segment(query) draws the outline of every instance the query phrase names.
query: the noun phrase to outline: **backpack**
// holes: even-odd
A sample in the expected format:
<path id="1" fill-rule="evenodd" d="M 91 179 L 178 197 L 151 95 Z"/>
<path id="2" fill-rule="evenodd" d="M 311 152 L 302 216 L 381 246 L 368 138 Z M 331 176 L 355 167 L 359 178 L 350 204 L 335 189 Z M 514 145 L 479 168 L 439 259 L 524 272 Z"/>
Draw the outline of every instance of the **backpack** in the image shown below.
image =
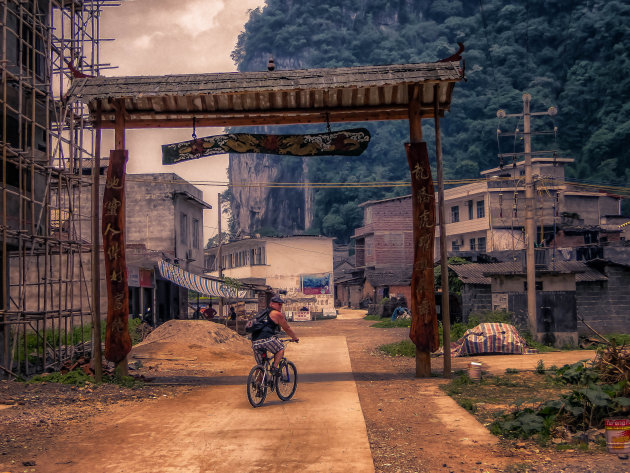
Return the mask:
<path id="1" fill-rule="evenodd" d="M 253 334 L 260 331 L 264 328 L 264 319 L 268 316 L 272 309 L 268 308 L 261 312 L 255 317 L 248 321 L 245 327 L 245 332 Z"/>

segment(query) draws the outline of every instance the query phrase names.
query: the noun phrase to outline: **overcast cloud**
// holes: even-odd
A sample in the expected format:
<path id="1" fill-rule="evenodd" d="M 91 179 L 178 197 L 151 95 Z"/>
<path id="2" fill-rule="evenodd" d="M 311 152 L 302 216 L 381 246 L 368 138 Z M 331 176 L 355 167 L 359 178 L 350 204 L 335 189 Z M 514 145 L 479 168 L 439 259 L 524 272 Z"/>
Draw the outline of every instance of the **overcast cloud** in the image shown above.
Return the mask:
<path id="1" fill-rule="evenodd" d="M 235 71 L 236 67 L 229 56 L 248 17 L 248 11 L 264 4 L 264 0 L 125 0 L 120 7 L 105 8 L 101 17 L 101 38 L 115 38 L 115 41 L 101 43 L 101 61 L 119 68 L 103 71 L 106 76 L 159 75 Z M 227 181 L 227 155 L 206 158 L 170 166 L 161 166 L 161 145 L 191 139 L 192 129 L 163 129 L 159 130 L 129 130 L 126 134 L 126 145 L 129 152 L 128 173 L 175 173 L 187 180 Z M 224 191 L 225 187 L 198 186 L 204 191 L 204 199 L 213 206 L 213 211 L 204 211 L 204 242 L 216 233 L 217 221 L 216 205 L 218 193 Z M 113 146 L 113 132 L 104 132 L 102 154 L 106 155 Z M 196 131 L 199 137 L 222 133 L 221 128 L 204 128 Z"/>

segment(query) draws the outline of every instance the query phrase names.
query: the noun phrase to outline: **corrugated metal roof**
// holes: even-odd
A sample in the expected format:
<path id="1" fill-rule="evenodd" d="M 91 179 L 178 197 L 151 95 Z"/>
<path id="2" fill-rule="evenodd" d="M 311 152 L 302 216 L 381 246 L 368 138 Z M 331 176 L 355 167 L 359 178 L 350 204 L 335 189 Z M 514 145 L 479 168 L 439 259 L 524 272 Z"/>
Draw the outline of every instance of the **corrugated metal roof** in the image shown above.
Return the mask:
<path id="1" fill-rule="evenodd" d="M 194 116 L 198 126 L 235 126 L 242 125 L 325 122 L 328 114 L 329 121 L 353 121 L 407 119 L 410 99 L 417 87 L 421 116 L 427 117 L 433 116 L 434 86 L 438 85 L 438 98 L 441 114 L 450 108 L 452 91 L 455 83 L 464 77 L 459 62 L 438 62 L 431 63 L 300 70 L 285 70 L 184 75 L 88 78 L 74 80 L 67 97 L 87 103 L 93 116 L 100 101 L 102 108 L 102 128 L 110 128 L 114 125 L 116 100 L 124 100 L 126 128 L 191 126 L 191 121 Z"/>

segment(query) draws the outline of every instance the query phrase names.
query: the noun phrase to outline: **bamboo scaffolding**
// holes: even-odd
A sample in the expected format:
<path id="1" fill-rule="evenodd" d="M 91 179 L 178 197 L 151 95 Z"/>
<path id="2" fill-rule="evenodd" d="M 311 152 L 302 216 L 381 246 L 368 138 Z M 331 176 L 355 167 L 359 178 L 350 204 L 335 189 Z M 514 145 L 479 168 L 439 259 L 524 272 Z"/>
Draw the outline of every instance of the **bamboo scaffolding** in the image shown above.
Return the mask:
<path id="1" fill-rule="evenodd" d="M 82 259 L 92 254 L 94 237 L 90 223 L 91 207 L 92 177 L 83 171 L 92 169 L 94 132 L 89 126 L 87 108 L 79 103 L 68 105 L 62 98 L 72 82 L 72 68 L 94 76 L 109 65 L 100 64 L 99 52 L 100 36 L 99 18 L 103 7 L 120 5 L 116 0 L 93 0 L 80 3 L 50 0 L 46 3 L 30 0 L 0 0 L 0 70 L 2 81 L 0 92 L 1 137 L 0 146 L 0 213 L 0 285 L 0 377 L 28 376 L 60 365 L 75 354 L 75 345 L 82 355 L 86 355 L 85 329 L 98 302 L 93 300 L 93 275 Z"/>

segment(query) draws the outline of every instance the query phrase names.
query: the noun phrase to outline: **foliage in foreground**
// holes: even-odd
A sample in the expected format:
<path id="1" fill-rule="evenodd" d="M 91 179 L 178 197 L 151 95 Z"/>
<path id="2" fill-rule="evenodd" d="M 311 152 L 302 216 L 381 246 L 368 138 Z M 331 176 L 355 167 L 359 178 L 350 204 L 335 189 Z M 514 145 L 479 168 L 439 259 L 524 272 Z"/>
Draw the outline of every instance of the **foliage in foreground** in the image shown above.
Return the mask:
<path id="1" fill-rule="evenodd" d="M 581 362 L 571 365 L 566 365 L 556 371 L 554 378 L 556 382 L 568 385 L 575 386 L 571 391 L 557 399 L 548 400 L 533 408 L 520 409 L 514 412 L 503 415 L 490 425 L 490 430 L 493 434 L 511 438 L 529 438 L 537 435 L 539 440 L 544 442 L 549 438 L 554 427 L 561 425 L 572 431 L 585 430 L 592 428 L 602 428 L 605 418 L 626 415 L 630 410 L 630 397 L 623 396 L 628 382 L 624 381 L 614 384 L 604 384 L 600 381 L 598 372 L 595 367 L 587 366 Z"/>

